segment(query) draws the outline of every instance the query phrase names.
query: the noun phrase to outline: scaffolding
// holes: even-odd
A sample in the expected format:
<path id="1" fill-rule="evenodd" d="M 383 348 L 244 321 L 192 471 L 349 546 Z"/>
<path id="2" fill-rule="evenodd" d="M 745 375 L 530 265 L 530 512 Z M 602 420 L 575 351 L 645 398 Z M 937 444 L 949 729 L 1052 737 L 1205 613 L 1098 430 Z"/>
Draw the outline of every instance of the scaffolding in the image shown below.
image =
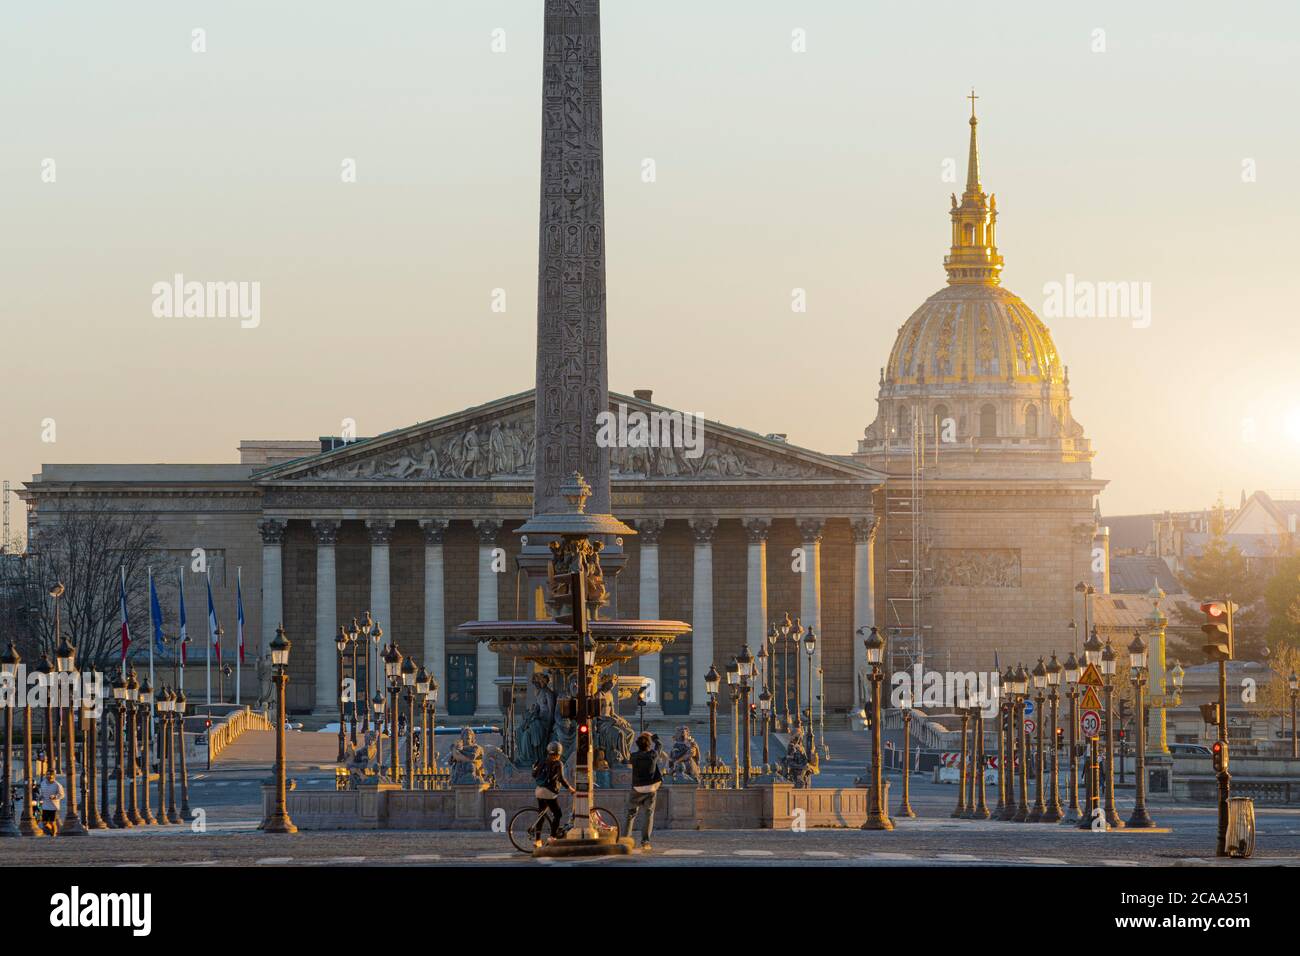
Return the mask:
<path id="1" fill-rule="evenodd" d="M 9 480 L 5 480 L 2 487 L 3 507 L 3 524 L 2 537 L 0 537 L 0 554 L 7 553 L 11 542 L 10 503 L 10 494 L 11 488 Z"/>
<path id="2" fill-rule="evenodd" d="M 918 664 L 924 669 L 927 626 L 924 611 L 928 556 L 930 543 L 925 506 L 925 488 L 927 459 L 926 436 L 923 405 L 909 407 L 906 422 L 906 435 L 895 432 L 885 443 L 885 471 L 887 475 L 883 527 L 885 542 L 885 604 L 890 673 L 911 672 Z M 907 470 L 895 474 L 890 461 L 891 450 L 896 456 L 905 444 L 908 461 Z M 937 462 L 937 441 L 932 454 Z"/>

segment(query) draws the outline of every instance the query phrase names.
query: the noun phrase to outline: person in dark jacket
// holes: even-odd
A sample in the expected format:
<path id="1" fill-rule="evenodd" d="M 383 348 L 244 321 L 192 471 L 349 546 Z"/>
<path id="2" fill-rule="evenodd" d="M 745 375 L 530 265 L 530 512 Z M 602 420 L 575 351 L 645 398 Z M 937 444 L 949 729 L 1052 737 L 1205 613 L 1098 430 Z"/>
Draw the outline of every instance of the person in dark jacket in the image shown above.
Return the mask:
<path id="1" fill-rule="evenodd" d="M 558 797 L 560 790 L 567 790 L 571 793 L 577 793 L 565 776 L 562 745 L 556 740 L 548 744 L 546 755 L 535 767 L 536 796 L 539 811 L 549 811 L 550 833 L 553 838 L 559 835 L 562 817 Z M 539 817 L 537 831 L 533 834 L 535 846 L 541 846 L 541 824 L 543 818 Z"/>
<path id="2" fill-rule="evenodd" d="M 640 848 L 644 851 L 650 851 L 657 794 L 663 779 L 659 764 L 660 748 L 649 733 L 641 733 L 637 739 L 636 748 L 630 759 L 632 770 L 632 790 L 629 795 L 627 816 L 623 832 L 625 838 L 629 836 L 638 813 L 643 813 Z"/>

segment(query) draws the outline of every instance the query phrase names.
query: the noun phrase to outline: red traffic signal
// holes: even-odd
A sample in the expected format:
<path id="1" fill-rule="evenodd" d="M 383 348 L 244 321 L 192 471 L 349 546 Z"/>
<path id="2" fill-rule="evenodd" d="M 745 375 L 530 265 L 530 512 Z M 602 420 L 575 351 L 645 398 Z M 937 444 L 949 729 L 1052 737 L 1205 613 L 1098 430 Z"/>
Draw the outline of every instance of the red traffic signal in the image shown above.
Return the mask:
<path id="1" fill-rule="evenodd" d="M 1206 642 L 1202 650 L 1213 660 L 1232 660 L 1234 648 L 1232 616 L 1237 607 L 1233 602 L 1226 601 L 1203 602 L 1199 607 L 1207 619 L 1201 628 L 1206 637 Z"/>
<path id="2" fill-rule="evenodd" d="M 584 735 L 588 733 L 589 727 L 586 723 L 580 725 L 578 729 L 579 733 Z"/>
<path id="3" fill-rule="evenodd" d="M 1229 760 L 1227 742 L 1223 740 L 1216 740 L 1211 747 L 1214 770 L 1221 773 L 1227 769 Z"/>

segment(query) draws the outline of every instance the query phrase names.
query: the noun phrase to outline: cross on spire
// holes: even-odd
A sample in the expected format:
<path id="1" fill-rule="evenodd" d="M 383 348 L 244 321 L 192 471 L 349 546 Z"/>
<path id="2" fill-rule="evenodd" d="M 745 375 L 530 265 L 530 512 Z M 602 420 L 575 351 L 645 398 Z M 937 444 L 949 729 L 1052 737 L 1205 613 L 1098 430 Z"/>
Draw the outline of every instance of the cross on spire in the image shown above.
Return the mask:
<path id="1" fill-rule="evenodd" d="M 975 117 L 975 100 L 979 98 L 976 94 L 973 87 L 970 94 L 967 98 L 971 101 L 971 116 L 973 120 Z"/>

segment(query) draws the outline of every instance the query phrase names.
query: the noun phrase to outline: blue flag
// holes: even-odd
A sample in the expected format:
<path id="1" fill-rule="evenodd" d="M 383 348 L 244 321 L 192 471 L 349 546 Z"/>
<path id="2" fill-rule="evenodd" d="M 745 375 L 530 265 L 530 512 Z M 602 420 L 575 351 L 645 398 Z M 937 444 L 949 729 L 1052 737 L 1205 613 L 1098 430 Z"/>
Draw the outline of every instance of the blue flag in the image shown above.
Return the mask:
<path id="1" fill-rule="evenodd" d="M 164 655 L 167 651 L 163 633 L 163 617 L 155 582 L 150 571 L 149 578 L 150 606 L 154 645 L 156 652 Z"/>

